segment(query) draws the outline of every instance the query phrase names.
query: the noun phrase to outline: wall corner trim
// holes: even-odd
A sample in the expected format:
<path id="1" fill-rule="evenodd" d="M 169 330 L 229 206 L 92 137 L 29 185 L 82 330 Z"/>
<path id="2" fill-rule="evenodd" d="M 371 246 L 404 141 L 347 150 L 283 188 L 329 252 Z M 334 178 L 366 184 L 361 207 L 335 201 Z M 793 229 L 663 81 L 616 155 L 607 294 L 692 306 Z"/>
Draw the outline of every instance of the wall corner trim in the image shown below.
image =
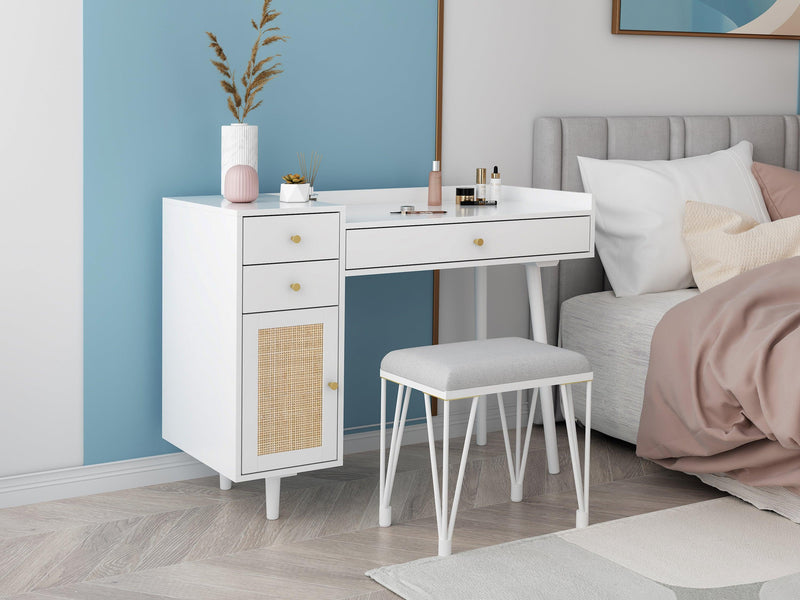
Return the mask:
<path id="1" fill-rule="evenodd" d="M 142 458 L 91 465 L 82 466 L 4 477 L 0 478 L 0 508 L 8 507 L 120 490 L 131 488 L 215 475 L 215 472 L 185 453 L 181 452 Z"/>

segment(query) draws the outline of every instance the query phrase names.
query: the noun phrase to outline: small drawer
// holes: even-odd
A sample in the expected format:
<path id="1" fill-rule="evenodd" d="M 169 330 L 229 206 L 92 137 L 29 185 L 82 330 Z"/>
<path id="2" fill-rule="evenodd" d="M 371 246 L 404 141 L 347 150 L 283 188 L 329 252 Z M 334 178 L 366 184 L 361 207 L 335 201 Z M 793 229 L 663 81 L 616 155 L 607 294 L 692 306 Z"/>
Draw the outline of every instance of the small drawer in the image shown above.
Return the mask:
<path id="1" fill-rule="evenodd" d="M 347 235 L 346 266 L 348 270 L 478 261 L 585 252 L 591 250 L 591 220 L 588 215 L 563 218 L 524 219 L 503 221 L 475 222 L 437 226 L 399 226 L 348 230 Z"/>
<path id="2" fill-rule="evenodd" d="M 243 270 L 243 313 L 249 313 L 337 305 L 339 294 L 339 260 L 334 260 L 298 263 L 246 266 Z"/>
<path id="3" fill-rule="evenodd" d="M 307 214 L 248 217 L 244 218 L 243 227 L 243 265 L 334 259 L 339 259 L 339 213 Z"/>

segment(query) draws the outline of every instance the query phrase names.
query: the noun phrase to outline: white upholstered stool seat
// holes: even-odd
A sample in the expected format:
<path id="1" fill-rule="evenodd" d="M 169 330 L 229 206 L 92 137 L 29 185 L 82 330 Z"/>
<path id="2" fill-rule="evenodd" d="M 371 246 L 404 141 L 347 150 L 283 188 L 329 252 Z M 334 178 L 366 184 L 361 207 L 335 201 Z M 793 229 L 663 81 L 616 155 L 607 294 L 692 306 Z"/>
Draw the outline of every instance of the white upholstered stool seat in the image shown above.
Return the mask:
<path id="1" fill-rule="evenodd" d="M 388 353 L 381 362 L 381 462 L 380 466 L 379 519 L 381 527 L 391 525 L 391 496 L 412 388 L 421 391 L 424 395 L 436 514 L 439 533 L 439 555 L 451 554 L 452 536 L 478 400 L 482 395 L 497 394 L 511 483 L 511 501 L 521 501 L 524 472 L 529 446 L 534 413 L 540 387 L 558 385 L 561 393 L 562 410 L 565 416 L 578 503 L 575 526 L 582 527 L 588 525 L 588 503 L 591 395 L 592 370 L 588 360 L 580 353 L 521 338 L 497 338 L 402 349 Z M 471 399 L 471 407 L 451 511 L 448 519 L 448 490 L 450 402 L 463 399 Z M 574 410 L 569 384 L 586 383 L 586 416 L 584 473 L 581 477 Z M 431 411 L 431 397 L 443 399 L 443 463 L 440 490 Z M 502 392 L 517 391 L 516 445 L 515 460 L 512 456 Z M 387 380 L 399 384 L 388 461 L 386 457 L 386 394 Z M 522 442 L 522 391 L 534 388 L 524 442 Z"/>
<path id="2" fill-rule="evenodd" d="M 491 387 L 491 392 L 517 390 L 522 383 L 547 379 L 571 379 L 576 374 L 587 374 L 591 380 L 591 367 L 587 359 L 580 353 L 521 338 L 509 337 L 425 346 L 396 350 L 387 354 L 381 362 L 381 376 L 399 383 L 404 379 L 414 383 L 414 388 L 443 399 L 451 399 L 477 395 L 474 390 Z"/>

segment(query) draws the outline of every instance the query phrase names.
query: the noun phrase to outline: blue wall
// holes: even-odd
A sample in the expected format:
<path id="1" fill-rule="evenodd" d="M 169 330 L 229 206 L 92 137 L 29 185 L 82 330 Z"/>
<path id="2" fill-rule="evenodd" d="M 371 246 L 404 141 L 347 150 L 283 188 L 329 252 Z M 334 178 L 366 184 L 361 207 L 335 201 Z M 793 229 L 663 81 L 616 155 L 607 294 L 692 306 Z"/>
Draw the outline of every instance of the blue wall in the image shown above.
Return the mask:
<path id="1" fill-rule="evenodd" d="M 248 20 L 260 14 L 261 0 L 84 0 L 84 387 L 84 451 L 86 464 L 147 456 L 176 450 L 161 439 L 161 312 L 161 196 L 219 193 L 219 126 L 231 122 L 204 32 L 214 31 L 234 66 L 246 64 L 253 33 Z M 323 153 L 317 188 L 334 189 L 425 185 L 433 153 L 435 101 L 436 1 L 308 0 L 301 2 L 274 0 L 273 7 L 283 13 L 275 23 L 292 39 L 280 46 L 285 72 L 263 89 L 264 104 L 246 120 L 259 127 L 259 172 L 262 192 L 276 191 L 283 173 L 297 170 L 297 151 Z M 431 342 L 432 277 L 426 274 L 358 278 L 347 283 L 346 428 L 377 422 L 377 366 L 381 355 L 390 348 Z"/>

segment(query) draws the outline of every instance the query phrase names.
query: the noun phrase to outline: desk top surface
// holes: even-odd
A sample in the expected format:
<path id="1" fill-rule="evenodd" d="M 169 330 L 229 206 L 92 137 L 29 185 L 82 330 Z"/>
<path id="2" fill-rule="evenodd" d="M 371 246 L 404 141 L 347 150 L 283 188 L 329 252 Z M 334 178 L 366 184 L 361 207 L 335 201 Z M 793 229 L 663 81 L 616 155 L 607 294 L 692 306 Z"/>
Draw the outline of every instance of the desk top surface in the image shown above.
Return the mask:
<path id="1" fill-rule="evenodd" d="M 220 196 L 205 196 L 168 198 L 164 201 L 185 203 L 224 211 L 229 214 L 248 216 L 269 215 L 279 211 L 283 213 L 313 213 L 337 210 L 344 206 L 347 229 L 434 224 L 444 224 L 474 221 L 498 221 L 519 219 L 592 215 L 593 209 L 591 194 L 510 186 L 504 186 L 500 202 L 495 206 L 459 206 L 455 204 L 455 186 L 445 186 L 442 193 L 443 201 L 441 207 L 431 207 L 437 210 L 446 210 L 444 214 L 427 215 L 391 214 L 400 210 L 400 205 L 414 205 L 416 210 L 427 210 L 427 188 L 397 188 L 366 190 L 319 191 L 319 201 L 315 202 L 292 204 L 280 203 L 278 194 L 262 194 L 252 203 L 239 204 L 229 203 Z"/>

